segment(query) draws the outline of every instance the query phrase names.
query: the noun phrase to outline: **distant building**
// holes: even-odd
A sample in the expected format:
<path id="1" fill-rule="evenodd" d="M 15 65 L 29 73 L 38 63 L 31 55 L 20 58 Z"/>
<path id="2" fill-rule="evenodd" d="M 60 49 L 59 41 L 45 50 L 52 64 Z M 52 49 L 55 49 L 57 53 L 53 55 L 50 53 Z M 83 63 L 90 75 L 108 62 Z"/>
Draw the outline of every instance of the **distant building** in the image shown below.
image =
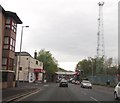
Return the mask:
<path id="1" fill-rule="evenodd" d="M 3 77 L 1 78 L 0 79 L 0 88 L 4 88 L 13 87 L 15 86 L 15 71 L 13 69 L 14 65 L 15 49 L 16 38 L 17 28 L 17 24 L 22 24 L 22 22 L 19 17 L 18 17 L 16 13 L 9 11 L 5 11 L 3 7 L 0 4 L 0 77 Z"/>
<path id="2" fill-rule="evenodd" d="M 19 72 L 18 70 L 19 66 L 18 68 L 19 64 L 18 66 L 19 60 L 19 56 L 20 52 L 16 52 L 15 55 L 15 63 L 16 77 L 16 81 L 24 81 L 29 82 L 42 81 L 43 77 L 43 73 L 45 72 L 43 69 L 43 63 L 36 59 L 36 56 L 34 56 L 34 59 L 29 53 L 25 52 L 21 52 L 21 59 Z"/>

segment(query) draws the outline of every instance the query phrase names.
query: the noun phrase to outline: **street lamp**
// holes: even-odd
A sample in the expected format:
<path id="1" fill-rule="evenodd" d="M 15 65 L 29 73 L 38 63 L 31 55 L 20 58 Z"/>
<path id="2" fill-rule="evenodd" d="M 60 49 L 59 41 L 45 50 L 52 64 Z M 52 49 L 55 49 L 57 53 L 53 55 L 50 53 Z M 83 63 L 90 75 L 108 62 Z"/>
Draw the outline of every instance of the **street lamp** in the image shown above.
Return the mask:
<path id="1" fill-rule="evenodd" d="M 22 43 L 23 33 L 23 29 L 24 27 L 28 28 L 30 26 L 22 26 L 21 33 L 20 48 L 19 57 L 18 68 L 18 72 L 17 81 L 17 85 L 19 85 L 19 72 L 21 60 L 21 53 Z"/>

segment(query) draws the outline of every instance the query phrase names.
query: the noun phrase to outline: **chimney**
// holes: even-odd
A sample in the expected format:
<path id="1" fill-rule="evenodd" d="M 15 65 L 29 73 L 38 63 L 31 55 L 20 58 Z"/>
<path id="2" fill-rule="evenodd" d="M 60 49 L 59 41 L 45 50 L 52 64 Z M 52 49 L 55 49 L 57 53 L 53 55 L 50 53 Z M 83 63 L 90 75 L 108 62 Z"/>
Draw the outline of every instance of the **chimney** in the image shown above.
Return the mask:
<path id="1" fill-rule="evenodd" d="M 37 53 L 35 49 L 34 55 L 34 59 L 38 58 L 37 57 Z"/>

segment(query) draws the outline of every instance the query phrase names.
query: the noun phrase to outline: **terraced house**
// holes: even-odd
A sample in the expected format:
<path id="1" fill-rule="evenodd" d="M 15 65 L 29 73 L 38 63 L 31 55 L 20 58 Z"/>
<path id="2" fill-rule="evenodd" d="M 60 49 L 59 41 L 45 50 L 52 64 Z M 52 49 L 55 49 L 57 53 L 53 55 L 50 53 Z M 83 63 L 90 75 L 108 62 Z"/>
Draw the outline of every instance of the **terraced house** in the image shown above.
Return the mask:
<path id="1" fill-rule="evenodd" d="M 14 66 L 15 50 L 16 37 L 17 29 L 17 24 L 22 24 L 22 22 L 19 17 L 18 17 L 16 13 L 9 11 L 5 11 L 3 7 L 0 4 L 0 88 L 4 88 L 13 87 L 15 86 L 15 75 Z"/>

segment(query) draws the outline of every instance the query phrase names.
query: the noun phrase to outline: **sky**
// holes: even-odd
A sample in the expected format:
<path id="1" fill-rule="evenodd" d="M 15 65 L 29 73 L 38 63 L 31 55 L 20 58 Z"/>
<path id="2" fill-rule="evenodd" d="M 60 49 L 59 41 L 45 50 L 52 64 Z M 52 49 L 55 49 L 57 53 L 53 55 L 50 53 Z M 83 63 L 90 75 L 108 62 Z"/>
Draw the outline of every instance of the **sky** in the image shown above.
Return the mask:
<path id="1" fill-rule="evenodd" d="M 23 31 L 22 47 L 22 51 L 25 51 L 29 53 L 33 56 L 36 49 L 37 53 L 38 52 L 42 49 L 44 49 L 50 51 L 53 57 L 55 57 L 58 62 L 59 66 L 67 70 L 74 70 L 77 63 L 81 60 L 85 58 L 91 57 L 95 57 L 97 53 L 96 48 L 97 50 L 97 41 L 98 25 L 99 9 L 98 2 L 100 2 L 100 0 L 0 0 L 0 3 L 5 10 L 8 11 L 16 12 L 20 19 L 22 20 L 23 24 L 19 24 L 17 30 L 16 45 L 16 49 L 15 51 L 19 52 L 20 45 L 21 27 L 24 26 L 29 26 L 29 28 L 24 28 Z M 104 0 L 105 3 L 103 7 L 103 18 L 104 36 L 105 54 L 108 58 L 109 57 L 117 58 L 118 52 L 118 1 L 120 0 Z"/>

